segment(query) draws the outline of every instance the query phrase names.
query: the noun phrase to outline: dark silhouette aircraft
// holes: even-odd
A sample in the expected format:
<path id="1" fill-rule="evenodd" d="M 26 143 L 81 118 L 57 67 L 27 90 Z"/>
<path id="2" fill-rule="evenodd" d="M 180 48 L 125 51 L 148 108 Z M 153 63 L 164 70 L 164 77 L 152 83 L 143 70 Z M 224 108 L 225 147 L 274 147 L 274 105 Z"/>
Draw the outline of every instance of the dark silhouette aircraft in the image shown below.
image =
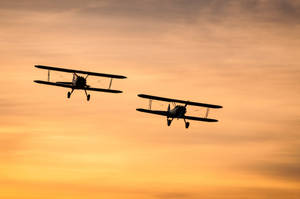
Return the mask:
<path id="1" fill-rule="evenodd" d="M 118 90 L 112 90 L 111 87 L 113 78 L 118 79 L 122 79 L 126 78 L 125 76 L 109 74 L 100 73 L 92 72 L 77 70 L 68 69 L 55 67 L 39 65 L 35 65 L 36 68 L 44 69 L 48 70 L 48 81 L 36 80 L 34 82 L 41 84 L 63 87 L 72 89 L 71 91 L 67 93 L 67 97 L 70 98 L 74 90 L 78 89 L 79 90 L 84 90 L 88 101 L 90 100 L 90 94 L 87 94 L 87 90 L 92 91 L 104 92 L 115 93 L 122 93 L 122 91 Z M 110 83 L 108 89 L 100 88 L 94 88 L 87 85 L 87 78 L 89 75 L 92 76 L 97 76 L 111 78 Z M 51 69 L 53 71 L 58 71 L 62 72 L 73 73 L 73 77 L 72 82 L 51 82 L 50 79 L 50 73 Z M 77 75 L 79 74 L 83 74 L 87 75 L 85 77 Z"/>
<path id="2" fill-rule="evenodd" d="M 142 94 L 137 95 L 142 98 L 145 98 L 149 99 L 149 109 L 144 109 L 140 108 L 136 109 L 138 111 L 147 113 L 160 115 L 168 117 L 167 118 L 167 125 L 170 126 L 174 118 L 181 119 L 183 119 L 185 123 L 185 127 L 188 128 L 190 124 L 190 123 L 185 120 L 193 120 L 205 122 L 216 122 L 219 120 L 207 118 L 208 116 L 209 108 L 217 109 L 220 108 L 224 108 L 221 106 L 217 105 L 207 104 L 195 102 L 180 100 L 167 98 L 148 95 Z M 204 107 L 207 108 L 206 115 L 204 118 L 200 117 L 187 116 L 185 115 L 187 110 L 186 108 L 188 105 Z M 157 100 L 162 101 L 171 102 L 176 106 L 172 109 L 171 110 L 170 105 L 169 103 L 167 111 L 155 110 L 151 110 L 152 100 Z M 176 105 L 176 103 L 186 104 L 184 106 L 182 105 Z"/>

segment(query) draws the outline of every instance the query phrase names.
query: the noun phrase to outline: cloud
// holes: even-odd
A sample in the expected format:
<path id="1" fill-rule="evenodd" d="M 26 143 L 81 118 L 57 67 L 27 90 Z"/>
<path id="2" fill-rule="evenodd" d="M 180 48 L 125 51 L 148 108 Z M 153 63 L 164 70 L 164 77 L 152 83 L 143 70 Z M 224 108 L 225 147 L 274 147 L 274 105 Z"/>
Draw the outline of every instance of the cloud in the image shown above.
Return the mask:
<path id="1" fill-rule="evenodd" d="M 291 189 L 287 190 L 278 188 L 266 188 L 244 187 L 226 187 L 223 186 L 219 187 L 217 186 L 213 188 L 203 187 L 199 187 L 198 190 L 194 190 L 179 192 L 180 191 L 168 192 L 162 192 L 154 196 L 157 198 L 176 199 L 196 199 L 200 198 L 213 199 L 229 199 L 250 198 L 264 199 L 267 198 L 275 198 L 279 199 L 284 198 L 297 198 L 300 194 L 299 189 Z"/>
<path id="2" fill-rule="evenodd" d="M 13 2 L 5 1 L 1 1 L 0 4 L 1 10 L 21 10 L 25 11 L 54 12 L 58 12 L 65 11 L 76 8 L 82 7 L 85 5 L 83 0 L 74 0 L 76 1 L 69 0 L 65 0 L 61 1 L 57 0 L 50 1 L 30 0 L 28 1 L 17 1 Z"/>
<path id="3" fill-rule="evenodd" d="M 299 162 L 289 163 L 267 163 L 263 165 L 261 165 L 255 168 L 259 171 L 259 173 L 275 178 L 278 178 L 296 181 L 299 181 L 300 179 L 300 160 Z"/>
<path id="4" fill-rule="evenodd" d="M 153 20 L 158 23 L 165 22 L 179 22 L 177 21 L 192 22 L 197 21 L 202 19 L 212 21 L 241 20 L 248 19 L 258 21 L 266 21 L 274 23 L 285 23 L 300 24 L 300 4 L 292 0 L 249 0 L 245 1 L 235 0 L 230 0 L 226 1 L 220 0 L 213 0 L 209 1 L 205 0 L 191 0 L 187 1 L 181 0 L 166 0 L 162 1 L 156 0 L 130 0 L 126 1 L 118 0 L 111 0 L 97 1 L 93 0 L 85 1 L 81 0 L 47 1 L 32 0 L 20 2 L 2 1 L 0 3 L 1 9 L 33 11 L 38 12 L 58 12 L 77 11 L 82 14 L 84 14 L 125 18 L 129 18 L 133 20 Z"/>
<path id="5" fill-rule="evenodd" d="M 195 198 L 191 195 L 193 195 L 192 193 L 178 192 L 164 192 L 166 193 L 161 193 L 156 195 L 157 198 L 162 199 L 180 199 L 191 198 Z"/>
<path id="6" fill-rule="evenodd" d="M 149 20 L 159 23 L 174 22 L 186 22 L 191 23 L 199 21 L 221 22 L 226 21 L 239 21 L 250 20 L 258 22 L 287 23 L 300 23 L 300 4 L 296 3 L 292 0 L 250 0 L 246 1 L 232 0 L 227 1 L 219 0 L 213 0 L 209 1 L 203 0 L 192 0 L 188 1 L 180 0 L 167 0 L 163 1 L 153 0 L 132 0 L 128 1 L 113 0 L 109 1 L 101 1 L 99 4 L 91 1 L 84 7 L 80 8 L 80 12 L 86 14 L 92 14 L 102 16 L 118 17 L 129 18 L 135 20 L 146 20 L 145 23 L 149 22 Z"/>
<path id="7" fill-rule="evenodd" d="M 254 163 L 249 163 L 247 167 L 251 171 L 256 173 L 270 178 L 283 180 L 299 182 L 300 178 L 300 152 L 299 143 L 290 143 L 288 146 L 280 148 L 280 152 L 274 152 L 263 160 L 261 161 L 257 161 Z"/>

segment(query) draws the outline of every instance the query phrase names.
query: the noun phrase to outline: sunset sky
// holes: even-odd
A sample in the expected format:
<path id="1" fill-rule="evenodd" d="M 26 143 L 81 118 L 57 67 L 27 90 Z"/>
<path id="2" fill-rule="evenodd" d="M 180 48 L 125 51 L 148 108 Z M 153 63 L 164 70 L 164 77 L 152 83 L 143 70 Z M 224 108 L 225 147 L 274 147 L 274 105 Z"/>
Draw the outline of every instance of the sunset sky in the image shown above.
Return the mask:
<path id="1" fill-rule="evenodd" d="M 201 199 L 300 199 L 300 0 L 294 0 L 54 0 L 50 1 L 34 0 L 0 0 L 0 65 L 1 69 L 0 94 L 0 198 L 8 199 Z M 55 66 L 106 73 L 125 75 L 129 79 L 113 81 L 112 88 L 123 90 L 124 94 L 114 94 L 91 92 L 91 100 L 87 102 L 84 92 L 75 91 L 70 100 L 66 98 L 68 89 L 36 84 L 32 80 L 47 80 L 47 71 L 34 68 L 36 64 Z M 209 117 L 219 119 L 218 123 L 191 122 L 190 129 L 185 129 L 183 120 L 174 120 L 171 126 L 167 126 L 166 118 L 137 112 L 135 108 L 146 108 L 149 102 L 136 96 L 140 93 L 222 105 L 224 109 L 212 110 Z M 88 83 L 95 87 L 108 87 L 110 79 L 89 77 Z M 52 72 L 52 81 L 67 81 L 72 79 L 71 74 Z M 187 115 L 204 116 L 206 111 L 198 107 L 188 107 Z M 153 109 L 167 110 L 168 103 L 153 102 Z"/>

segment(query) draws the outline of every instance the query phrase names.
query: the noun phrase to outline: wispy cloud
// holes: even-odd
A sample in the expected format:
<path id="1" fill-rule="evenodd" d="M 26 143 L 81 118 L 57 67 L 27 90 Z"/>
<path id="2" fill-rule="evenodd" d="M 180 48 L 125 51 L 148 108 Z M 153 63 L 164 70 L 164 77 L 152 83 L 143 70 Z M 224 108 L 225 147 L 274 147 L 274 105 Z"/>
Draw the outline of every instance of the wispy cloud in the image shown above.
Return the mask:
<path id="1" fill-rule="evenodd" d="M 135 20 L 150 19 L 160 22 L 168 22 L 172 21 L 177 22 L 181 20 L 185 22 L 196 21 L 203 16 L 205 20 L 222 21 L 234 18 L 238 20 L 242 20 L 246 18 L 262 21 L 267 21 L 275 23 L 299 23 L 300 14 L 299 10 L 300 6 L 299 2 L 291 0 L 250 0 L 246 1 L 232 0 L 227 1 L 219 0 L 206 1 L 204 0 L 192 0 L 188 1 L 180 0 L 167 0 L 163 1 L 153 0 L 130 0 L 125 2 L 120 0 L 98 1 L 91 0 L 87 1 L 80 0 L 72 1 L 67 0 L 63 1 L 54 1 L 48 2 L 44 1 L 32 0 L 31 1 L 19 2 L 2 1 L 0 4 L 2 10 L 6 9 L 15 10 L 33 11 L 38 12 L 64 12 L 72 10 L 79 11 L 84 14 L 90 14 L 109 17 L 121 17 L 130 18 Z"/>
<path id="2" fill-rule="evenodd" d="M 256 162 L 249 163 L 247 167 L 251 172 L 256 173 L 263 176 L 269 177 L 275 179 L 292 181 L 299 182 L 300 178 L 300 161 L 299 144 L 298 140 L 293 140 L 295 141 L 290 141 L 288 145 L 283 146 L 277 151 L 275 151 L 263 160 Z M 300 135 L 295 135 L 296 138 Z"/>

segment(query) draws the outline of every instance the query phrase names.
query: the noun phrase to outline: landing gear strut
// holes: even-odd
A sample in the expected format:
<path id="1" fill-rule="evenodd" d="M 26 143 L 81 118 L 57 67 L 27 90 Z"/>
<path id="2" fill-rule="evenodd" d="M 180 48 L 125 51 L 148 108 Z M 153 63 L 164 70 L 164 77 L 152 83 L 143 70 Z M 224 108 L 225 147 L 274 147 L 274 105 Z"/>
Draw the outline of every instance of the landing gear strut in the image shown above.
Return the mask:
<path id="1" fill-rule="evenodd" d="M 188 128 L 189 128 L 190 123 L 188 122 L 184 119 L 185 125 L 186 130 Z"/>
<path id="2" fill-rule="evenodd" d="M 87 92 L 88 91 L 84 90 L 87 97 L 87 101 L 91 100 L 90 99 L 90 94 L 87 94 Z"/>

